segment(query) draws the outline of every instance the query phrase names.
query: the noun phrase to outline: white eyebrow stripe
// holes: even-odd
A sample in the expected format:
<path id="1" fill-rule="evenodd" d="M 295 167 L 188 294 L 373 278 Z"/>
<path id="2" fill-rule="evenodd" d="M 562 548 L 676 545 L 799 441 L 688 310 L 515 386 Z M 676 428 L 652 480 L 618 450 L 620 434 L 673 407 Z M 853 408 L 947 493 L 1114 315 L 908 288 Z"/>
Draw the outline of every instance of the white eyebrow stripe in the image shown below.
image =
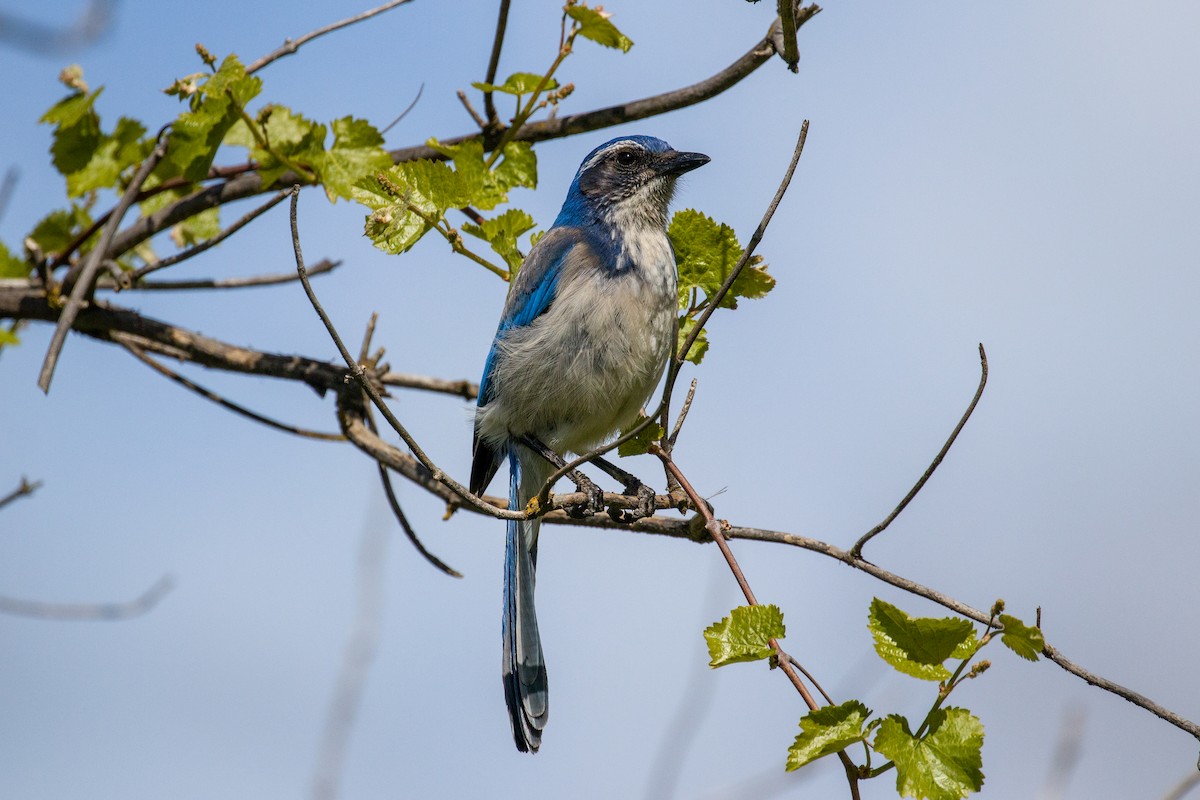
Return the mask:
<path id="1" fill-rule="evenodd" d="M 622 140 L 612 144 L 597 153 L 580 166 L 579 175 L 591 168 L 609 154 L 622 149 L 634 149 L 643 151 L 647 150 L 642 145 L 630 140 Z"/>

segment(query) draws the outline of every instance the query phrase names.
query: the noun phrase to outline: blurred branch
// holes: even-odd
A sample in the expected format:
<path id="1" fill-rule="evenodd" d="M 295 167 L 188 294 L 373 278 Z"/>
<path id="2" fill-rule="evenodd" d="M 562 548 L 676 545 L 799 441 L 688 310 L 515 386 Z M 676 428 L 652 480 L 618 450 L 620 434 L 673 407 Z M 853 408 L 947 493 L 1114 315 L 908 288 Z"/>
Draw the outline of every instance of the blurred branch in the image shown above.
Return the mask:
<path id="1" fill-rule="evenodd" d="M 153 609 L 174 587 L 174 580 L 169 576 L 163 576 L 139 597 L 126 603 L 80 604 L 63 604 L 38 602 L 0 596 L 0 612 L 16 615 L 48 620 L 77 621 L 106 620 L 124 620 L 142 615 Z"/>
<path id="2" fill-rule="evenodd" d="M 2 221 L 5 214 L 19 178 L 20 172 L 16 166 L 11 166 L 6 169 L 3 179 L 0 182 L 0 221 Z"/>
<path id="3" fill-rule="evenodd" d="M 1083 706 L 1072 706 L 1064 713 L 1057 743 L 1053 752 L 1049 770 L 1045 781 L 1037 796 L 1037 800 L 1061 800 L 1065 797 L 1068 783 L 1080 760 L 1082 753 L 1082 743 L 1086 714 Z"/>
<path id="4" fill-rule="evenodd" d="M 20 19 L 5 13 L 0 13 L 0 43 L 19 48 L 41 55 L 56 53 L 77 48 L 100 37 L 110 27 L 116 0 L 91 0 L 77 19 L 69 25 L 56 27 Z"/>
<path id="5" fill-rule="evenodd" d="M 354 24 L 363 21 L 411 1 L 412 0 L 392 0 L 387 3 L 359 14 L 322 27 L 301 36 L 294 40 L 288 39 L 277 49 L 269 54 L 258 59 L 246 67 L 246 73 L 250 75 L 281 58 L 295 53 L 302 46 L 308 42 L 319 37 Z"/>
<path id="6" fill-rule="evenodd" d="M 17 488 L 6 495 L 0 498 L 0 509 L 21 497 L 30 495 L 43 485 L 42 481 L 28 481 L 26 477 L 22 476 L 21 481 Z"/>
<path id="7" fill-rule="evenodd" d="M 329 705 L 322 733 L 310 797 L 314 800 L 333 800 L 337 797 L 347 748 L 361 702 L 369 672 L 377 651 L 382 629 L 389 538 L 386 526 L 368 521 L 364 525 L 360 539 L 357 570 L 358 597 L 353 627 L 343 650 L 341 667 Z"/>
<path id="8" fill-rule="evenodd" d="M 1163 800 L 1181 800 L 1195 788 L 1200 785 L 1200 766 L 1197 770 L 1193 770 L 1185 777 L 1163 797 Z"/>

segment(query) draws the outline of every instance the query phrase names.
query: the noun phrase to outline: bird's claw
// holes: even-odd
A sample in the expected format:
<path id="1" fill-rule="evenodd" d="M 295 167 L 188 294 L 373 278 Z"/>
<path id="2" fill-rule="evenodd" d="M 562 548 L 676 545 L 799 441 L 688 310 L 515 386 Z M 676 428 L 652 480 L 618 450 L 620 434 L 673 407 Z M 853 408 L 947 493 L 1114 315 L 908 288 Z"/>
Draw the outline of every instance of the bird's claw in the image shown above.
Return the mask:
<path id="1" fill-rule="evenodd" d="M 589 479 L 581 475 L 576 482 L 577 491 L 586 495 L 586 502 L 564 505 L 564 510 L 568 516 L 578 519 L 589 517 L 604 510 L 603 490 Z"/>
<path id="2" fill-rule="evenodd" d="M 626 487 L 624 494 L 628 496 L 635 496 L 639 504 L 634 508 L 609 508 L 609 515 L 615 522 L 630 524 L 644 518 L 652 516 L 657 512 L 656 496 L 654 490 L 645 484 L 639 481 Z"/>

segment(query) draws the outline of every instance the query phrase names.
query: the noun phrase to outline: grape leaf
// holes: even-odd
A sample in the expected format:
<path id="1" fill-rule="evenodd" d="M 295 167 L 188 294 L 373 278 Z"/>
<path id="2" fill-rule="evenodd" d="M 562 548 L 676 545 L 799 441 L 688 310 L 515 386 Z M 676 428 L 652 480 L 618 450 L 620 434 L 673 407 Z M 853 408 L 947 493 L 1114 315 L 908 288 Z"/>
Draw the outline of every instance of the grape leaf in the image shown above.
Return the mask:
<path id="1" fill-rule="evenodd" d="M 761 660 L 775 653 L 768 640 L 783 638 L 785 631 L 781 609 L 774 605 L 741 606 L 733 609 L 730 615 L 708 627 L 704 632 L 710 656 L 710 666 L 718 667 L 733 663 Z"/>
<path id="2" fill-rule="evenodd" d="M 94 110 L 95 99 L 104 91 L 102 86 L 93 92 L 75 91 L 52 106 L 38 121 L 55 126 L 51 151 L 53 164 L 64 177 L 86 166 L 102 139 L 98 114 Z"/>
<path id="3" fill-rule="evenodd" d="M 31 265 L 22 259 L 13 254 L 1 240 L 0 243 L 0 278 L 24 278 L 31 272 Z"/>
<path id="4" fill-rule="evenodd" d="M 999 620 L 1004 627 L 1001 633 L 1002 642 L 1018 655 L 1023 658 L 1032 661 L 1037 661 L 1046 644 L 1041 629 L 1024 625 L 1020 620 L 1012 616 L 1001 614 Z"/>
<path id="5" fill-rule="evenodd" d="M 912 736 L 905 718 L 895 715 L 886 717 L 879 729 L 872 747 L 895 763 L 897 772 L 896 787 L 900 796 L 929 800 L 958 800 L 982 789 L 983 781 L 981 750 L 984 734 L 982 723 L 964 708 L 944 708 L 931 714 L 929 730 L 921 740 Z"/>
<path id="6" fill-rule="evenodd" d="M 665 430 L 657 423 L 651 423 L 631 439 L 618 446 L 618 456 L 623 457 L 648 453 L 649 445 L 665 437 Z M 641 417 L 632 424 L 630 428 L 641 422 L 645 417 Z"/>
<path id="7" fill-rule="evenodd" d="M 692 208 L 674 213 L 668 232 L 675 254 L 679 277 L 680 308 L 687 308 L 694 288 L 702 291 L 706 299 L 715 295 L 739 260 L 743 251 L 732 228 L 716 222 L 706 215 Z M 760 257 L 754 256 L 744 267 L 721 302 L 721 308 L 737 308 L 737 297 L 756 299 L 764 297 L 776 284 Z"/>
<path id="8" fill-rule="evenodd" d="M 698 365 L 702 360 L 708 349 L 709 345 L 706 331 L 702 329 L 685 356 L 686 360 Z M 676 347 L 676 353 L 680 350 L 696 324 L 696 320 L 685 316 L 680 318 L 679 327 L 679 335 Z"/>
<path id="9" fill-rule="evenodd" d="M 871 712 L 865 705 L 855 699 L 836 706 L 826 706 L 810 712 L 800 720 L 801 733 L 789 749 L 786 770 L 792 771 L 820 758 L 838 752 L 863 739 L 865 735 L 863 727 Z"/>
<path id="10" fill-rule="evenodd" d="M 102 137 L 87 163 L 79 169 L 67 175 L 68 197 L 78 197 L 92 190 L 115 187 L 122 172 L 131 165 L 139 163 L 146 157 L 153 146 L 151 142 L 143 139 L 147 129 L 139 122 L 126 117 L 120 117 L 113 132 Z"/>
<path id="11" fill-rule="evenodd" d="M 939 681 L 949 678 L 951 673 L 942 663 L 950 657 L 966 658 L 975 646 L 975 629 L 969 621 L 957 618 L 914 618 L 898 608 L 876 597 L 872 602 L 869 615 L 869 628 L 873 636 L 876 652 L 888 663 L 901 672 L 921 679 Z M 970 649 L 962 649 L 969 644 Z"/>
<path id="12" fill-rule="evenodd" d="M 367 121 L 347 116 L 331 122 L 334 138 L 331 148 L 315 158 L 313 165 L 331 203 L 338 198 L 351 199 L 352 187 L 358 182 L 391 165 L 392 158 L 383 148 L 384 139 L 377 129 Z"/>
<path id="13" fill-rule="evenodd" d="M 566 13 L 579 25 L 578 34 L 599 44 L 626 52 L 633 46 L 633 42 L 623 34 L 610 22 L 608 13 L 582 5 L 570 5 L 565 8 Z"/>
<path id="14" fill-rule="evenodd" d="M 503 84 L 498 85 L 481 82 L 472 82 L 472 86 L 480 91 L 487 92 L 499 92 L 518 96 L 531 93 L 537 89 L 544 76 L 534 73 L 518 72 L 510 75 Z M 551 78 L 542 89 L 547 91 L 559 88 L 556 80 Z"/>
<path id="15" fill-rule="evenodd" d="M 217 71 L 209 76 L 192 76 L 191 82 L 181 89 L 179 81 L 166 91 L 188 100 L 190 110 L 181 114 L 172 125 L 168 150 L 158 172 L 165 176 L 179 175 L 192 183 L 201 180 L 207 175 L 217 151 L 228 131 L 241 119 L 237 106 L 243 107 L 261 91 L 262 82 L 259 78 L 246 75 L 244 67 L 234 54 L 226 57 Z"/>
<path id="16" fill-rule="evenodd" d="M 45 254 L 61 252 L 84 230 L 92 224 L 92 219 L 86 208 L 73 203 L 69 209 L 60 209 L 51 212 L 38 222 L 28 236 Z M 92 243 L 99 234 L 98 230 L 88 241 Z M 87 242 L 80 250 L 86 250 Z"/>
<path id="17" fill-rule="evenodd" d="M 210 208 L 189 217 L 185 220 L 173 226 L 170 233 L 171 240 L 179 249 L 197 244 L 213 237 L 220 233 L 219 208 Z"/>
<path id="18" fill-rule="evenodd" d="M 485 220 L 479 225 L 468 223 L 462 224 L 462 230 L 488 242 L 492 249 L 503 258 L 511 270 L 515 271 L 521 264 L 523 257 L 518 248 L 517 238 L 535 227 L 534 221 L 528 213 L 519 209 L 509 209 L 494 218 Z"/>

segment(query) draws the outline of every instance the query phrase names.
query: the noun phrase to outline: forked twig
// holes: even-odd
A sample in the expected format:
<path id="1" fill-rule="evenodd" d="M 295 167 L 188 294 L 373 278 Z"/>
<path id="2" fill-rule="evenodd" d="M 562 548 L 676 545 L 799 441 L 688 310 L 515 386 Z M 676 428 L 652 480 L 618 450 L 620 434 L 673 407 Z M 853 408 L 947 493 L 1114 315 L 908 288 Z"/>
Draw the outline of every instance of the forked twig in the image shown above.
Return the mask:
<path id="1" fill-rule="evenodd" d="M 370 18 L 407 3 L 412 0 L 393 0 L 380 6 L 334 23 L 329 24 L 301 36 L 294 40 L 290 39 L 285 40 L 284 44 L 271 53 L 256 60 L 246 67 L 246 74 L 251 75 L 278 59 L 295 53 L 302 46 L 311 40 Z"/>

